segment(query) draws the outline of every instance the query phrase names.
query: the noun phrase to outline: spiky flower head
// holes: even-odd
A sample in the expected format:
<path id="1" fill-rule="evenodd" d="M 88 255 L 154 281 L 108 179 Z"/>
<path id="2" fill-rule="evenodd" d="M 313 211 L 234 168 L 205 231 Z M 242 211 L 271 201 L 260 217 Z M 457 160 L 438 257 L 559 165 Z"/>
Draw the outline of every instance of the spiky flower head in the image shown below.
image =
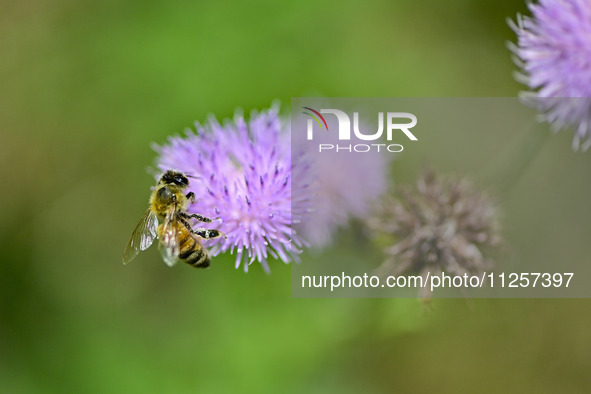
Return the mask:
<path id="1" fill-rule="evenodd" d="M 331 150 L 320 152 L 307 148 L 306 153 L 306 161 L 310 163 L 310 169 L 306 175 L 310 182 L 310 189 L 313 193 L 309 209 L 296 226 L 297 231 L 302 234 L 312 247 L 325 247 L 331 243 L 337 230 L 346 226 L 351 219 L 363 219 L 370 213 L 371 207 L 382 195 L 387 190 L 388 180 L 388 168 L 393 154 L 388 152 L 368 151 L 370 152 L 341 151 Z M 334 137 L 327 133 L 317 133 L 315 143 L 335 143 Z M 295 145 L 300 144 L 306 146 L 299 140 Z"/>
<path id="2" fill-rule="evenodd" d="M 432 275 L 442 272 L 455 275 L 477 274 L 492 267 L 492 261 L 485 257 L 486 249 L 499 243 L 500 239 L 496 209 L 490 198 L 482 192 L 477 190 L 469 181 L 440 176 L 431 170 L 426 170 L 419 177 L 414 187 L 399 187 L 394 195 L 388 196 L 382 205 L 368 221 L 369 227 L 375 236 L 383 238 L 392 244 L 385 249 L 387 258 L 379 270 L 383 275 L 421 274 L 424 278 L 429 271 Z M 421 289 L 421 297 L 428 298 L 430 294 L 426 287 Z"/>
<path id="3" fill-rule="evenodd" d="M 221 126 L 213 116 L 206 125 L 196 124 L 197 133 L 188 130 L 185 137 L 170 137 L 167 144 L 155 148 L 159 154 L 156 165 L 163 171 L 173 168 L 199 178 L 191 180 L 189 188 L 196 195 L 196 202 L 189 207 L 188 211 L 219 219 L 205 227 L 216 228 L 225 233 L 226 238 L 219 238 L 208 243 L 214 256 L 228 250 L 236 254 L 236 268 L 243 264 L 245 272 L 253 261 L 259 261 L 268 272 L 268 257 L 278 258 L 287 263 L 295 259 L 300 251 L 304 241 L 292 229 L 292 222 L 299 220 L 300 212 L 306 210 L 304 188 L 298 188 L 302 193 L 292 195 L 292 174 L 302 171 L 300 161 L 291 161 L 290 137 L 278 115 L 278 107 L 259 113 L 253 112 L 248 123 L 239 112 L 232 121 Z"/>
<path id="4" fill-rule="evenodd" d="M 523 73 L 519 79 L 532 90 L 524 97 L 541 112 L 545 120 L 551 124 L 556 131 L 570 126 L 576 129 L 572 147 L 577 150 L 582 142 L 583 151 L 591 147 L 591 0 L 540 0 L 538 4 L 529 4 L 533 17 L 518 16 L 516 24 L 510 21 L 511 26 L 518 36 L 518 45 L 511 48 L 518 58 L 517 62 Z"/>

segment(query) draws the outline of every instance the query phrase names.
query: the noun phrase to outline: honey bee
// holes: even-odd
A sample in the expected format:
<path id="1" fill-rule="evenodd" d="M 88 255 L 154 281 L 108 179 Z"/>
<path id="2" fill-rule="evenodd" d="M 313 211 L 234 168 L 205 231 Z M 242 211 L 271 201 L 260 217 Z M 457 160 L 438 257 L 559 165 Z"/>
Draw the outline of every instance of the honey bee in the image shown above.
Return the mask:
<path id="1" fill-rule="evenodd" d="M 210 239 L 224 235 L 219 230 L 200 228 L 193 229 L 189 222 L 190 218 L 207 224 L 213 220 L 198 214 L 192 214 L 187 212 L 188 205 L 194 202 L 195 196 L 193 192 L 184 194 L 189 185 L 187 175 L 173 170 L 168 170 L 161 177 L 151 195 L 148 208 L 130 237 L 123 255 L 123 263 L 126 264 L 135 258 L 139 252 L 147 249 L 153 242 L 155 238 L 159 238 L 159 250 L 165 263 L 169 266 L 175 265 L 179 260 L 198 268 L 207 268 L 211 263 L 207 252 L 200 243 L 200 239 Z"/>

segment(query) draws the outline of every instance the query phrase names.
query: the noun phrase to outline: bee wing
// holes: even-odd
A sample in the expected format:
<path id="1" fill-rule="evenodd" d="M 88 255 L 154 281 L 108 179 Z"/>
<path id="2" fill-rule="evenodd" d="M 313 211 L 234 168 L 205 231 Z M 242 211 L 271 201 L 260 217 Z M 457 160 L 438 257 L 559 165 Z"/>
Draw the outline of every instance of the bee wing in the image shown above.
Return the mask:
<path id="1" fill-rule="evenodd" d="M 156 214 L 149 209 L 148 208 L 142 217 L 133 232 L 128 242 L 123 255 L 123 263 L 126 264 L 135 258 L 139 252 L 147 249 L 153 242 L 157 235 L 158 222 Z"/>
<path id="2" fill-rule="evenodd" d="M 165 263 L 169 266 L 175 265 L 179 259 L 179 252 L 180 248 L 179 241 L 179 228 L 176 216 L 177 214 L 176 203 L 171 205 L 171 206 L 166 216 L 162 226 L 159 247 L 160 252 Z"/>

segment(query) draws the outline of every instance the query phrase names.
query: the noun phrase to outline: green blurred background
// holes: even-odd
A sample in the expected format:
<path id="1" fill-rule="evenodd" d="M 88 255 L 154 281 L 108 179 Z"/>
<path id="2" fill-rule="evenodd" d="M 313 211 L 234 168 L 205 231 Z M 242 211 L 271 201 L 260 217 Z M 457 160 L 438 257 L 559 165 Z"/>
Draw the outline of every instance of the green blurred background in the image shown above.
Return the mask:
<path id="1" fill-rule="evenodd" d="M 197 271 L 184 265 L 169 270 L 153 248 L 124 268 L 121 263 L 122 249 L 144 209 L 153 180 L 146 170 L 156 155 L 149 147 L 212 113 L 222 118 L 231 116 L 237 106 L 246 110 L 266 108 L 277 98 L 288 108 L 291 96 L 515 96 L 521 87 L 511 77 L 515 68 L 504 45 L 515 37 L 504 20 L 527 9 L 520 0 L 486 0 L 333 2 L 319 1 L 278 2 L 79 1 L 0 1 L 0 153 L 2 181 L 0 292 L 0 393 L 83 392 L 87 393 L 216 392 L 320 392 L 587 392 L 591 386 L 590 302 L 586 300 L 435 300 L 430 310 L 414 299 L 291 299 L 289 266 L 274 261 L 268 276 L 257 265 L 247 274 L 233 268 L 233 256 L 217 257 L 208 271 Z M 557 158 L 563 158 L 560 171 L 572 171 L 577 203 L 588 201 L 590 156 L 570 152 L 570 133 L 561 133 L 541 153 L 543 166 L 529 175 L 532 185 L 543 185 Z M 517 233 L 523 247 L 536 248 L 536 238 L 528 235 L 537 214 L 531 211 L 509 232 Z M 570 210 L 562 225 L 589 221 L 588 202 Z M 401 180 L 411 181 L 417 169 L 394 168 Z M 437 155 L 435 166 L 457 168 L 453 158 Z M 588 234 L 573 229 L 575 241 L 584 243 Z"/>

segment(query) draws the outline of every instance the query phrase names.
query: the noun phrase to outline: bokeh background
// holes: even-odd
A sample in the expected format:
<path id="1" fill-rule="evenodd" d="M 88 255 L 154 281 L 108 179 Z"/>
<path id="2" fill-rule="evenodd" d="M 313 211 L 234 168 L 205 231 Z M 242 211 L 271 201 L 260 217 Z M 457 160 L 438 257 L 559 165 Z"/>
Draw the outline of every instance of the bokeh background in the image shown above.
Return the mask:
<path id="1" fill-rule="evenodd" d="M 0 156 L 2 183 L 0 219 L 0 393 L 84 392 L 88 393 L 215 392 L 374 392 L 587 392 L 591 386 L 590 302 L 586 300 L 434 300 L 430 309 L 414 299 L 295 299 L 290 297 L 290 266 L 272 261 L 270 276 L 256 265 L 247 274 L 233 268 L 233 256 L 219 256 L 207 272 L 182 265 L 169 270 L 153 248 L 124 268 L 120 260 L 126 241 L 145 208 L 153 178 L 146 171 L 156 154 L 149 148 L 212 113 L 221 118 L 230 117 L 238 106 L 247 111 L 268 107 L 276 98 L 288 109 L 291 96 L 515 96 L 521 88 L 512 78 L 514 67 L 505 43 L 514 37 L 505 20 L 527 10 L 523 2 L 512 0 L 488 0 L 328 2 L 324 1 L 273 2 L 77 1 L 0 1 Z M 550 234 L 557 243 L 550 258 L 589 261 L 588 240 L 590 155 L 571 153 L 569 132 L 553 136 L 518 182 L 505 210 L 510 220 L 506 230 L 513 242 L 512 256 L 526 250 L 535 259 L 539 238 Z M 471 169 L 471 165 L 441 151 L 433 153 L 432 164 L 443 169 Z M 394 162 L 395 182 L 411 182 L 421 162 Z M 557 202 L 549 213 L 535 208 L 536 204 Z"/>

